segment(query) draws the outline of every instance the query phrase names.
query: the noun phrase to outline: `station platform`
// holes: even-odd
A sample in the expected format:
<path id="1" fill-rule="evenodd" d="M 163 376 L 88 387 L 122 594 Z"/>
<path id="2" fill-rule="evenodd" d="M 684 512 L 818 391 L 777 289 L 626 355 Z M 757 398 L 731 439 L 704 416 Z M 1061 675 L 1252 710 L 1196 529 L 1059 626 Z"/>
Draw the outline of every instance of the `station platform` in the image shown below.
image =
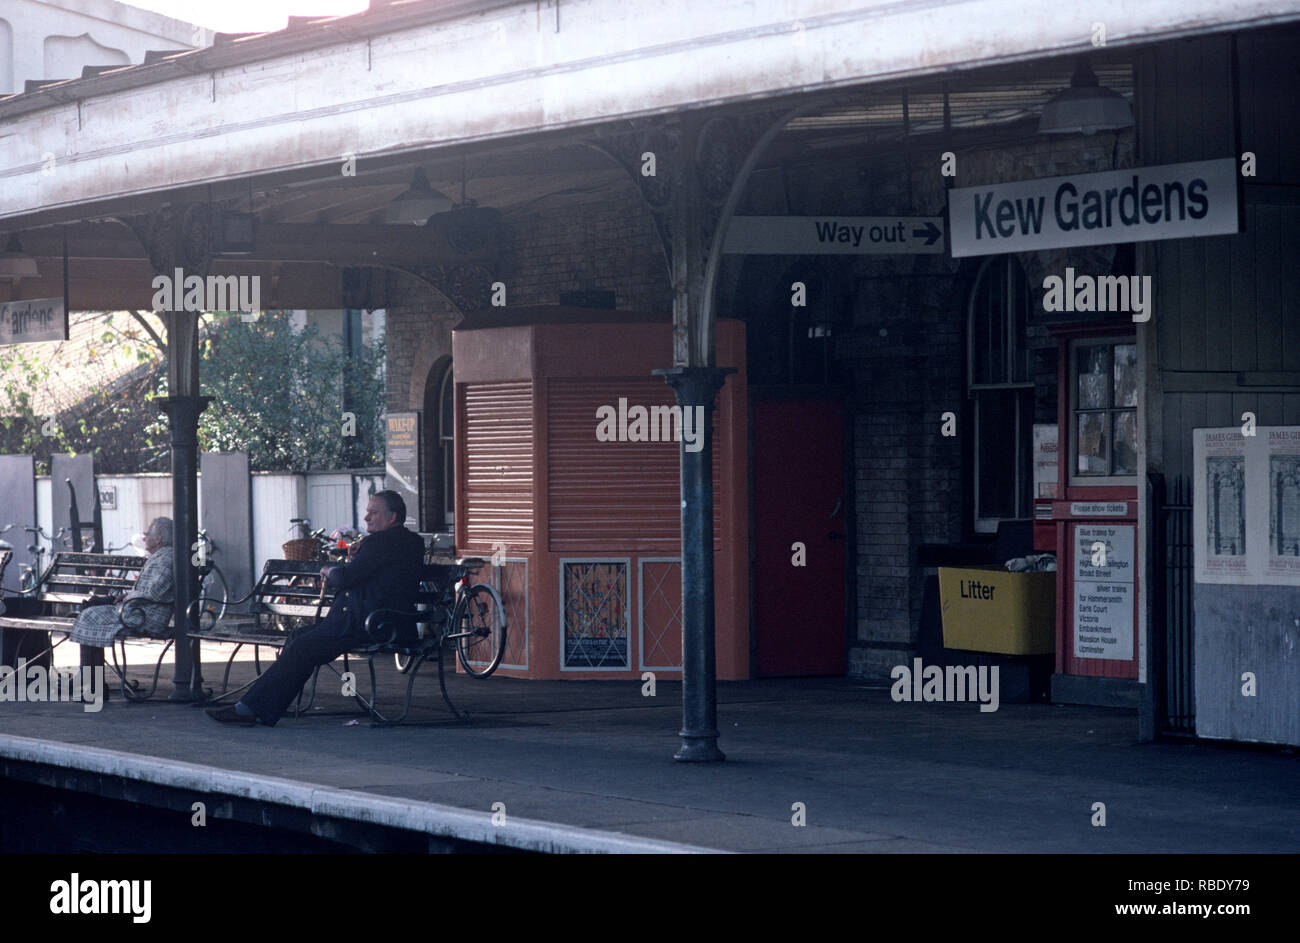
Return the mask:
<path id="1" fill-rule="evenodd" d="M 1295 751 L 1185 742 L 1139 743 L 1135 712 L 1122 709 L 1007 703 L 982 713 L 976 703 L 895 703 L 886 688 L 848 679 L 761 680 L 718 684 L 722 763 L 702 765 L 673 762 L 681 716 L 681 684 L 659 682 L 654 698 L 643 696 L 641 682 L 560 682 L 448 677 L 452 698 L 472 715 L 466 724 L 449 719 L 432 671 L 418 682 L 413 720 L 399 727 L 373 727 L 343 696 L 322 686 L 315 709 L 301 718 L 285 717 L 276 728 L 221 727 L 193 706 L 159 702 L 130 705 L 115 697 L 97 714 L 70 703 L 0 703 L 0 775 L 143 802 L 159 801 L 133 782 L 175 792 L 177 808 L 208 798 L 209 816 L 239 804 L 298 811 L 307 829 L 313 819 L 377 823 L 412 834 L 519 851 L 559 852 L 1146 853 L 1294 852 L 1300 845 L 1300 779 Z M 398 700 L 406 679 L 388 665 L 381 676 L 381 699 Z M 1106 826 L 1092 825 L 1097 802 L 1106 806 Z M 238 662 L 232 676 L 251 676 L 252 664 Z"/>

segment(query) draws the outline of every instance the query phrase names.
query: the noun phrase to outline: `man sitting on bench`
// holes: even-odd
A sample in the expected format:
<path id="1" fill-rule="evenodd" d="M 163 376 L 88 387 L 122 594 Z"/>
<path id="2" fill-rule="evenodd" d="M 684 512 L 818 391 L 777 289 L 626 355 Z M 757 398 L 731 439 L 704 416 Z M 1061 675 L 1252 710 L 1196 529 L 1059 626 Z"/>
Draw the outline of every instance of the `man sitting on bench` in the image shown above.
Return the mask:
<path id="1" fill-rule="evenodd" d="M 376 609 L 391 608 L 406 611 L 413 607 L 423 561 L 424 545 L 421 537 L 403 526 L 406 516 L 405 502 L 395 491 L 378 491 L 367 503 L 365 517 L 367 533 L 351 563 L 321 568 L 321 577 L 339 590 L 326 617 L 312 626 L 295 632 L 283 649 L 278 659 L 261 675 L 241 701 L 233 705 L 206 709 L 208 714 L 220 723 L 274 726 L 316 669 L 352 649 L 372 643 L 363 630 L 366 617 Z"/>

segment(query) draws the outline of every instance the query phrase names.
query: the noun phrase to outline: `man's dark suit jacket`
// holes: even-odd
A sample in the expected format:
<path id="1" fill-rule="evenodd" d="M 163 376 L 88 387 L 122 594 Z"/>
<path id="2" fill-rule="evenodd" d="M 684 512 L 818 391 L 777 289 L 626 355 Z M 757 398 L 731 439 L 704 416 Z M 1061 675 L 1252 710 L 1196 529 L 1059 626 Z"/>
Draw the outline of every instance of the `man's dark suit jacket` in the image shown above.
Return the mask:
<path id="1" fill-rule="evenodd" d="M 364 637 L 364 623 L 367 616 L 376 609 L 385 608 L 409 611 L 413 605 L 423 562 L 424 544 L 422 537 L 399 525 L 366 536 L 351 563 L 337 566 L 328 573 L 328 584 L 339 590 L 324 623 L 330 623 L 342 633 Z"/>

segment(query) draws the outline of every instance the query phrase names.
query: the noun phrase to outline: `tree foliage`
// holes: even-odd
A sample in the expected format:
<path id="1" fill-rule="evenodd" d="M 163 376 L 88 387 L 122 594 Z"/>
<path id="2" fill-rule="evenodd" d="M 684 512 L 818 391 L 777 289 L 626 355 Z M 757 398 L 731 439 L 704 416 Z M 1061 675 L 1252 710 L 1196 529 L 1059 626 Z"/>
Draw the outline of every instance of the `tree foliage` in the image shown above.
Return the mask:
<path id="1" fill-rule="evenodd" d="M 159 471 L 159 461 L 167 456 L 167 437 L 149 429 L 146 417 L 157 411 L 151 402 L 163 367 L 162 352 L 133 327 L 122 330 L 107 319 L 102 330 L 89 345 L 78 349 L 81 360 L 74 366 L 59 366 L 49 346 L 9 345 L 0 348 L 0 390 L 5 407 L 0 418 L 0 454 L 32 453 L 39 473 L 48 474 L 51 454 L 94 452 L 100 472 Z M 115 355 L 122 352 L 136 367 L 108 383 L 96 386 L 86 384 L 75 404 L 50 416 L 36 413 L 36 393 L 53 379 L 57 370 L 83 370 Z M 104 319 L 101 314 L 80 320 Z"/>
<path id="2" fill-rule="evenodd" d="M 373 466 L 383 463 L 383 340 L 347 355 L 337 338 L 322 338 L 313 327 L 295 332 L 287 312 L 267 312 L 250 322 L 228 313 L 207 314 L 200 338 L 200 391 L 215 398 L 200 417 L 199 444 L 203 451 L 247 451 L 253 471 L 292 471 Z M 132 315 L 137 323 L 122 329 L 109 322 L 86 354 L 93 359 L 114 350 L 125 350 L 139 367 L 108 385 L 87 388 L 77 404 L 51 417 L 36 414 L 32 395 L 53 375 L 51 361 L 22 345 L 0 347 L 0 393 L 7 405 L 0 419 L 0 453 L 30 453 L 36 457 L 38 473 L 48 473 L 51 453 L 93 453 L 99 474 L 170 470 L 170 436 L 158 402 L 167 392 L 163 339 L 144 315 Z M 355 416 L 355 430 L 343 417 L 348 411 Z"/>
<path id="3" fill-rule="evenodd" d="M 308 470 L 373 466 L 382 463 L 384 404 L 382 342 L 354 351 L 349 358 L 337 337 L 323 338 L 313 326 L 294 331 L 286 312 L 270 312 L 251 322 L 234 315 L 220 317 L 201 341 L 200 383 L 203 394 L 215 397 L 200 417 L 200 445 L 207 451 L 247 451 L 253 470 Z"/>

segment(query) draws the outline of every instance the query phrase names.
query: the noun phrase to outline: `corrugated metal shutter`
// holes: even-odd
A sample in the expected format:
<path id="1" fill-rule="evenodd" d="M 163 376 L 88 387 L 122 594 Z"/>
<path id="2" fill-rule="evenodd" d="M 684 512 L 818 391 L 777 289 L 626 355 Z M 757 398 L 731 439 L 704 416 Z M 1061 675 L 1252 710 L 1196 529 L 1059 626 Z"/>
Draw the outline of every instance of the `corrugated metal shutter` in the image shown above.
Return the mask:
<path id="1" fill-rule="evenodd" d="M 549 380 L 547 445 L 549 466 L 550 550 L 555 551 L 658 551 L 675 554 L 680 551 L 680 475 L 679 446 L 662 442 L 600 442 L 596 437 L 598 407 L 608 405 L 617 409 L 620 397 L 626 398 L 629 406 L 670 406 L 676 403 L 671 389 L 658 377 L 639 378 L 557 379 Z M 717 412 L 714 416 L 714 529 L 716 542 L 720 519 L 720 480 L 717 453 Z"/>
<path id="2" fill-rule="evenodd" d="M 471 384 L 463 385 L 464 429 L 464 508 L 467 538 L 473 545 L 490 545 L 496 541 L 504 542 L 510 550 L 531 550 L 534 538 L 532 525 L 534 474 L 533 463 L 532 384 L 526 381 Z"/>

